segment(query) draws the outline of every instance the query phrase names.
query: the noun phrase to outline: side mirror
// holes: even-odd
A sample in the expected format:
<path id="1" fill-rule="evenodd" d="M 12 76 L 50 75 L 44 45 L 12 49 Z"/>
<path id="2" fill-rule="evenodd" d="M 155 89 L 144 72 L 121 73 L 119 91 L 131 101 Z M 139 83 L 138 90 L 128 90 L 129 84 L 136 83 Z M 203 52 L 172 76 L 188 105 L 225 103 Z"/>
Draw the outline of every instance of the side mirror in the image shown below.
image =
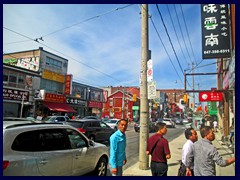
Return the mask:
<path id="1" fill-rule="evenodd" d="M 89 140 L 89 144 L 92 146 L 95 146 L 95 142 L 93 140 Z"/>

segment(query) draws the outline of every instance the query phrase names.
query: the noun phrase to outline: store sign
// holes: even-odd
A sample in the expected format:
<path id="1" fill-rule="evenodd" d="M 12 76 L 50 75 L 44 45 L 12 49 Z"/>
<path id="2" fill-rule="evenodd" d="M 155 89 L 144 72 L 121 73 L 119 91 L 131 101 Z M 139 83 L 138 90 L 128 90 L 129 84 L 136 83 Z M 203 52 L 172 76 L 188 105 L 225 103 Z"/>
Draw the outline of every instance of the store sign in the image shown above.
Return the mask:
<path id="1" fill-rule="evenodd" d="M 45 69 L 43 71 L 42 78 L 58 82 L 63 83 L 65 82 L 65 76 L 60 74 L 54 73 L 56 72 L 49 71 Z"/>
<path id="2" fill-rule="evenodd" d="M 66 102 L 66 96 L 58 94 L 46 93 L 45 96 L 45 101 L 50 102 L 67 103 Z"/>
<path id="3" fill-rule="evenodd" d="M 83 101 L 78 98 L 74 98 L 68 97 L 66 99 L 67 104 L 71 104 L 76 105 L 85 106 L 86 105 L 86 101 Z"/>
<path id="4" fill-rule="evenodd" d="M 225 58 L 227 58 L 231 56 L 230 51 L 230 37 L 229 24 L 228 5 L 226 4 L 202 4 L 201 7 L 201 15 L 202 21 L 201 19 L 202 29 L 202 55 L 203 59 Z"/>
<path id="5" fill-rule="evenodd" d="M 28 101 L 29 99 L 29 92 L 25 91 L 17 90 L 13 89 L 3 88 L 3 99 L 13 100 L 22 101 L 22 100 L 24 101 Z"/>
<path id="6" fill-rule="evenodd" d="M 103 103 L 99 102 L 92 101 L 88 101 L 88 107 L 97 108 L 102 108 L 103 107 Z"/>
<path id="7" fill-rule="evenodd" d="M 199 101 L 202 102 L 207 102 L 218 101 L 222 101 L 223 97 L 222 92 L 199 92 Z"/>
<path id="8" fill-rule="evenodd" d="M 65 78 L 65 94 L 69 95 L 72 94 L 72 74 L 68 74 L 70 75 L 66 75 Z"/>

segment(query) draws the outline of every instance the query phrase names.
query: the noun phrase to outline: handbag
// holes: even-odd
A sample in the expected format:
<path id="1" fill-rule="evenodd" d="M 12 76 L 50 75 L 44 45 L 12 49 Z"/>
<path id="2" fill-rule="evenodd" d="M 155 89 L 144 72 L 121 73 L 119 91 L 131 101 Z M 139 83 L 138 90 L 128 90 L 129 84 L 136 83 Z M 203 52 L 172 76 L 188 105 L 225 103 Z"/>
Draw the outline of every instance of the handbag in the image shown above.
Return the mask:
<path id="1" fill-rule="evenodd" d="M 183 163 L 182 162 L 181 160 L 180 166 L 178 170 L 178 172 L 177 176 L 186 176 L 186 168 L 185 168 Z"/>
<path id="2" fill-rule="evenodd" d="M 150 150 L 149 154 L 153 155 L 152 154 L 152 153 L 156 146 L 158 142 L 161 138 L 161 136 L 155 143 L 151 150 Z"/>

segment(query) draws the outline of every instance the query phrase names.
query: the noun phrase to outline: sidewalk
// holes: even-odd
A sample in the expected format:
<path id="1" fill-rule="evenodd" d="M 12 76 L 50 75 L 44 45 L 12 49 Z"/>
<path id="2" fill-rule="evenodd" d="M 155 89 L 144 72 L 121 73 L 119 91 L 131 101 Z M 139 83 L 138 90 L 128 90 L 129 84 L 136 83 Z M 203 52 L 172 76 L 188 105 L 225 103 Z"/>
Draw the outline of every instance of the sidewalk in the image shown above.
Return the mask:
<path id="1" fill-rule="evenodd" d="M 169 165 L 168 172 L 168 176 L 177 176 L 177 174 L 179 166 L 179 161 L 181 161 L 182 149 L 183 144 L 187 141 L 186 140 L 184 134 L 182 134 L 177 138 L 171 141 L 169 144 L 171 152 L 171 159 L 168 160 L 168 167 Z M 214 139 L 213 144 L 217 149 L 219 153 L 223 158 L 223 159 L 227 159 L 233 156 L 233 154 L 230 149 L 226 145 L 222 145 L 221 139 L 221 135 L 220 131 L 215 133 L 216 136 L 215 141 Z M 151 176 L 151 171 L 150 169 L 146 170 L 140 170 L 139 168 L 139 164 L 137 161 L 137 163 L 123 171 L 123 176 Z M 216 175 L 219 176 L 235 176 L 235 163 L 232 164 L 226 167 L 221 167 L 217 165 L 216 166 Z M 197 131 L 199 140 L 201 137 L 199 131 Z M 150 157 L 149 159 L 149 164 L 150 162 Z"/>

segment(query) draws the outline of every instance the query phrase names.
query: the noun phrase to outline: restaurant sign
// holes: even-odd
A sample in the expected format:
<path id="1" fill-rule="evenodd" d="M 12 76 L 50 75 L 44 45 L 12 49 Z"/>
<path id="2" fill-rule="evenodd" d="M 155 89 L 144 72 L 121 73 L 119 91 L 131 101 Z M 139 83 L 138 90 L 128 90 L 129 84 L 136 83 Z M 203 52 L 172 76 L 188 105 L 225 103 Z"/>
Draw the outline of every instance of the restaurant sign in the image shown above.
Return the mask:
<path id="1" fill-rule="evenodd" d="M 218 101 L 222 101 L 223 97 L 222 92 L 199 92 L 199 102 L 211 102 Z"/>

